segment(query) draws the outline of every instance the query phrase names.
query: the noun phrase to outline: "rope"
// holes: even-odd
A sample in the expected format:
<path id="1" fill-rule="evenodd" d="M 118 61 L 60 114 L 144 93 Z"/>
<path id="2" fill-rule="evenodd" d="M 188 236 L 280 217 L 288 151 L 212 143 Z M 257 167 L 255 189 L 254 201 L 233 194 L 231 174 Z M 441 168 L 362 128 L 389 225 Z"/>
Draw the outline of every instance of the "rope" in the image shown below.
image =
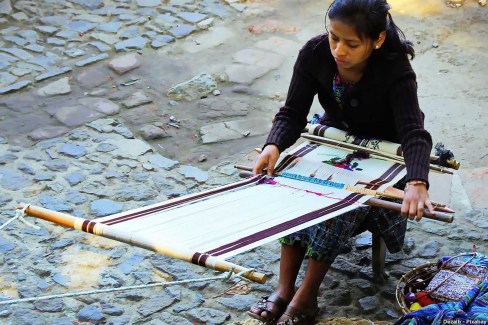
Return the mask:
<path id="1" fill-rule="evenodd" d="M 24 219 L 24 217 L 26 214 L 26 210 L 30 205 L 31 204 L 27 204 L 20 210 L 16 209 L 16 215 L 12 218 L 2 225 L 0 226 L 0 230 L 2 229 L 15 220 L 18 219 L 28 226 L 33 228 L 37 230 L 38 230 L 42 229 L 40 227 L 33 224 Z"/>
<path id="2" fill-rule="evenodd" d="M 85 295 L 97 294 L 111 292 L 124 291 L 136 289 L 142 289 L 161 286 L 164 287 L 174 285 L 184 284 L 197 282 L 201 282 L 221 280 L 227 281 L 231 279 L 238 278 L 244 280 L 249 281 L 242 276 L 245 274 L 254 271 L 254 269 L 247 269 L 234 275 L 233 270 L 224 273 L 218 276 L 205 278 L 183 280 L 179 281 L 161 282 L 150 284 L 130 286 L 115 288 L 102 289 L 85 291 L 73 292 L 61 294 L 50 295 L 18 299 L 14 299 L 10 300 L 0 301 L 0 306 L 5 305 L 16 304 L 26 302 L 32 302 L 51 299 L 60 298 L 71 297 Z"/>

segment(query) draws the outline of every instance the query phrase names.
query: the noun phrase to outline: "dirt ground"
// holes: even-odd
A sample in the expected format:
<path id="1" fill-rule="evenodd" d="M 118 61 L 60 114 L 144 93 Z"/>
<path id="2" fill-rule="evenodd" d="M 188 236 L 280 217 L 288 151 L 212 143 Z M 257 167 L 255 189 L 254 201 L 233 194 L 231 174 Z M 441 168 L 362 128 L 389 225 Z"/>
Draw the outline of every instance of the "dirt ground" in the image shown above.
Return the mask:
<path id="1" fill-rule="evenodd" d="M 412 62 L 418 77 L 418 90 L 420 105 L 426 116 L 426 127 L 431 133 L 435 143 L 440 142 L 453 151 L 462 168 L 467 169 L 488 166 L 488 137 L 484 136 L 488 121 L 484 113 L 487 96 L 488 66 L 485 61 L 488 48 L 488 35 L 486 31 L 488 20 L 487 7 L 482 7 L 472 0 L 464 2 L 461 7 L 453 7 L 441 0 L 391 0 L 393 18 L 409 39 L 414 42 L 417 56 Z M 219 47 L 210 49 L 196 56 L 184 52 L 177 47 L 170 54 L 178 54 L 178 71 L 171 70 L 175 75 L 159 81 L 164 89 L 180 77 L 193 75 L 204 70 L 216 74 L 222 71 L 222 65 L 229 61 L 233 52 L 244 46 L 250 46 L 261 39 L 276 35 L 297 42 L 296 51 L 311 37 L 324 31 L 324 15 L 329 2 L 297 0 L 282 1 L 264 0 L 248 1 L 266 6 L 268 10 L 264 14 L 239 17 L 225 27 L 232 27 L 237 36 Z M 166 114 L 176 114 L 186 121 L 189 131 L 185 136 L 171 139 L 172 143 L 161 145 L 166 148 L 176 148 L 167 153 L 185 161 L 193 161 L 202 153 L 209 157 L 208 166 L 224 159 L 236 159 L 254 147 L 261 146 L 266 136 L 261 136 L 202 146 L 191 137 L 198 121 L 192 118 L 193 104 L 181 104 L 175 107 L 167 107 Z M 287 59 L 280 68 L 257 80 L 251 86 L 251 94 L 239 95 L 229 92 L 232 85 L 224 84 L 222 88 L 222 96 L 246 97 L 255 109 L 247 117 L 267 116 L 271 119 L 284 100 L 297 52 L 285 53 Z M 149 60 L 145 72 L 157 74 L 160 69 L 154 69 L 154 64 L 174 64 L 166 61 Z M 315 101 L 311 113 L 320 112 L 321 108 Z M 218 62 L 209 58 L 219 56 Z M 255 27 L 258 33 L 248 32 Z"/>

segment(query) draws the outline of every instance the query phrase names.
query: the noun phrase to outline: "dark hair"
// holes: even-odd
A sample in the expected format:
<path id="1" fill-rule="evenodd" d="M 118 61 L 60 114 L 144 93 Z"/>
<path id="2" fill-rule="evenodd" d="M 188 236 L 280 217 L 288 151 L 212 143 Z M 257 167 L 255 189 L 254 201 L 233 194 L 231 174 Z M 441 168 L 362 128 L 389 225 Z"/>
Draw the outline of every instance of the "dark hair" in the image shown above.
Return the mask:
<path id="1" fill-rule="evenodd" d="M 404 33 L 395 24 L 389 12 L 390 6 L 386 0 L 334 0 L 329 7 L 326 14 L 326 18 L 333 20 L 340 20 L 353 27 L 361 38 L 367 37 L 373 40 L 378 39 L 379 35 L 382 31 L 386 31 L 386 38 L 379 52 L 383 52 L 388 58 L 397 54 L 407 54 L 413 59 L 415 55 L 413 45 L 410 41 L 406 40 Z"/>

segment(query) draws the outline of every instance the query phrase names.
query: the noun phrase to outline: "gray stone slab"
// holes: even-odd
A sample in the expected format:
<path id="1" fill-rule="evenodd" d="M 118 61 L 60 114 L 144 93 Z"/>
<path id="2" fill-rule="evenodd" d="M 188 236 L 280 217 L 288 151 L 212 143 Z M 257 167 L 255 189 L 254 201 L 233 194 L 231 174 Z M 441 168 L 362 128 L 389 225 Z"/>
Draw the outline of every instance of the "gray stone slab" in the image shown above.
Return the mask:
<path id="1" fill-rule="evenodd" d="M 105 59 L 109 57 L 109 55 L 105 53 L 102 53 L 102 54 L 95 56 L 79 61 L 75 63 L 76 66 L 81 67 L 97 62 Z"/>
<path id="2" fill-rule="evenodd" d="M 10 0 L 3 0 L 1 1 L 0 2 L 0 14 L 4 14 L 8 15 L 12 13 L 12 9 L 11 2 Z"/>
<path id="3" fill-rule="evenodd" d="M 217 89 L 217 84 L 211 75 L 203 73 L 185 82 L 181 83 L 170 88 L 167 92 L 167 96 L 173 99 L 180 100 L 184 100 L 189 101 L 199 99 L 207 96 Z"/>
<path id="4" fill-rule="evenodd" d="M 69 1 L 78 5 L 85 9 L 93 10 L 98 9 L 103 7 L 103 0 L 69 0 Z"/>
<path id="5" fill-rule="evenodd" d="M 112 45 L 120 41 L 119 37 L 116 34 L 100 33 L 91 33 L 90 36 L 92 38 L 110 45 Z M 110 49 L 110 47 L 107 48 Z"/>
<path id="6" fill-rule="evenodd" d="M 20 28 L 15 26 L 11 26 L 0 30 L 0 34 L 3 35 L 8 35 L 14 33 L 20 29 Z"/>
<path id="7" fill-rule="evenodd" d="M 103 114 L 99 112 L 92 108 L 87 108 L 79 106 L 70 106 L 68 107 L 64 107 L 60 109 L 55 113 L 55 117 L 64 125 L 68 127 L 80 126 L 84 124 L 98 119 L 104 116 Z"/>
<path id="8" fill-rule="evenodd" d="M 37 82 L 50 78 L 64 74 L 73 70 L 72 69 L 71 67 L 62 67 L 62 68 L 54 70 L 47 71 L 47 72 L 37 76 L 35 79 Z"/>
<path id="9" fill-rule="evenodd" d="M 168 32 L 174 36 L 176 38 L 182 38 L 189 35 L 190 34 L 196 30 L 193 26 L 185 24 L 184 24 L 177 26 L 170 29 Z"/>
<path id="10" fill-rule="evenodd" d="M 56 81 L 51 83 L 44 87 L 40 88 L 37 92 L 39 96 L 47 97 L 59 95 L 66 94 L 71 92 L 71 88 L 70 84 L 69 79 L 67 76 Z"/>
<path id="11" fill-rule="evenodd" d="M 207 18 L 207 15 L 199 13 L 191 12 L 180 12 L 177 16 L 190 23 L 197 23 Z"/>
<path id="12" fill-rule="evenodd" d="M 47 70 L 48 70 L 53 67 L 56 67 L 56 65 L 55 61 L 51 58 L 45 55 L 46 56 L 37 56 L 27 61 L 29 63 L 30 63 L 41 66 L 42 67 Z"/>
<path id="13" fill-rule="evenodd" d="M 161 0 L 136 0 L 136 4 L 141 7 L 157 7 L 161 5 Z"/>
<path id="14" fill-rule="evenodd" d="M 29 42 L 25 39 L 21 37 L 9 35 L 5 36 L 4 35 L 3 39 L 13 43 L 19 46 L 24 46 L 28 44 Z"/>
<path id="15" fill-rule="evenodd" d="M 77 101 L 84 107 L 89 107 L 105 115 L 114 115 L 118 113 L 119 113 L 120 109 L 119 105 L 107 99 L 103 98 L 92 97 L 89 97 L 85 98 L 81 98 Z"/>
<path id="16" fill-rule="evenodd" d="M 122 41 L 115 44 L 115 47 L 116 51 L 123 51 L 133 49 L 143 49 L 146 45 L 148 41 L 147 39 L 141 36 L 140 36 Z"/>
<path id="17" fill-rule="evenodd" d="M 64 40 L 68 42 L 80 42 L 83 40 L 79 32 L 70 30 L 63 30 L 55 34 L 55 36 Z"/>
<path id="18" fill-rule="evenodd" d="M 126 54 L 113 59 L 108 63 L 109 67 L 118 74 L 120 75 L 132 70 L 140 67 L 142 63 L 141 56 L 140 54 L 133 52 Z"/>
<path id="19" fill-rule="evenodd" d="M 18 82 L 2 88 L 0 88 L 0 94 L 5 94 L 10 92 L 19 90 L 31 84 L 33 82 L 30 80 L 23 80 Z"/>
<path id="20" fill-rule="evenodd" d="M 5 62 L 10 63 L 18 61 L 18 60 L 19 59 L 14 56 L 5 53 L 1 53 L 0 51 L 0 62 Z"/>
<path id="21" fill-rule="evenodd" d="M 128 139 L 114 140 L 110 139 L 105 142 L 113 145 L 118 148 L 112 152 L 114 155 L 118 155 L 127 158 L 133 159 L 143 155 L 148 152 L 152 152 L 153 150 L 150 145 L 142 140 L 138 139 Z"/>
<path id="22" fill-rule="evenodd" d="M 47 127 L 42 127 L 34 130 L 27 135 L 32 139 L 32 140 L 37 141 L 55 138 L 67 133 L 71 130 L 67 128 L 62 126 L 45 126 Z"/>
<path id="23" fill-rule="evenodd" d="M 12 74 L 18 77 L 19 77 L 32 73 L 33 71 L 32 69 L 14 68 L 13 67 L 10 71 Z"/>
<path id="24" fill-rule="evenodd" d="M 170 43 L 175 41 L 175 38 L 169 35 L 157 35 L 153 40 L 151 43 L 151 47 L 155 49 L 157 49 Z"/>
<path id="25" fill-rule="evenodd" d="M 24 22 L 30 18 L 23 12 L 17 12 L 11 15 L 11 17 L 15 20 L 19 22 Z"/>
<path id="26" fill-rule="evenodd" d="M 53 16 L 40 17 L 40 20 L 42 24 L 47 25 L 51 25 L 63 27 L 65 26 L 66 22 L 71 21 L 70 16 L 66 15 L 51 15 Z"/>
<path id="27" fill-rule="evenodd" d="M 106 52 L 111 50 L 111 47 L 106 44 L 99 41 L 94 41 L 92 42 L 86 43 L 85 47 L 86 46 L 90 46 L 94 47 L 100 51 L 101 52 Z"/>
<path id="28" fill-rule="evenodd" d="M 33 28 L 37 30 L 40 32 L 49 36 L 53 35 L 55 33 L 59 30 L 57 27 L 51 26 L 36 26 Z"/>
<path id="29" fill-rule="evenodd" d="M 7 72 L 0 72 L 0 87 L 4 87 L 9 85 L 13 83 L 17 80 L 17 77 Z"/>
<path id="30" fill-rule="evenodd" d="M 100 24 L 97 26 L 97 30 L 104 31 L 104 32 L 117 33 L 124 24 L 122 22 L 118 21 L 113 21 L 111 22 Z"/>
<path id="31" fill-rule="evenodd" d="M 159 15 L 154 19 L 152 21 L 154 24 L 164 29 L 172 27 L 176 25 L 176 24 L 181 20 L 169 14 L 161 14 L 163 15 Z"/>
<path id="32" fill-rule="evenodd" d="M 24 60 L 28 60 L 34 57 L 33 56 L 33 55 L 21 49 L 17 48 L 2 48 L 1 51 L 8 53 L 20 59 Z"/>
<path id="33" fill-rule="evenodd" d="M 81 56 L 83 56 L 86 52 L 78 48 L 73 48 L 65 51 L 63 53 L 73 58 Z"/>
<path id="34" fill-rule="evenodd" d="M 131 95 L 129 98 L 122 102 L 122 105 L 127 108 L 133 108 L 142 105 L 147 104 L 152 102 L 153 100 L 147 96 L 144 92 L 140 91 L 138 91 Z"/>
<path id="35" fill-rule="evenodd" d="M 66 41 L 62 39 L 54 37 L 49 37 L 48 39 L 47 37 L 46 43 L 51 45 L 64 46 L 66 43 Z"/>
<path id="36" fill-rule="evenodd" d="M 26 49 L 30 51 L 38 53 L 42 53 L 44 51 L 45 47 L 37 44 L 29 44 L 24 47 L 24 49 Z"/>
<path id="37" fill-rule="evenodd" d="M 263 76 L 268 73 L 270 69 L 263 67 L 256 66 L 244 64 L 232 64 L 225 67 L 225 71 L 228 76 L 230 82 L 239 83 L 249 85 L 253 83 L 257 79 Z"/>
<path id="38" fill-rule="evenodd" d="M 25 29 L 27 30 L 22 30 L 16 33 L 19 36 L 31 42 L 35 42 L 34 43 L 39 39 L 39 36 L 37 32 L 33 30 Z"/>
<path id="39" fill-rule="evenodd" d="M 26 69 L 38 72 L 42 72 L 46 70 L 46 69 L 41 66 L 29 63 L 22 62 L 18 62 L 16 65 L 17 68 L 22 69 Z"/>
<path id="40" fill-rule="evenodd" d="M 67 24 L 66 27 L 71 30 L 81 33 L 86 33 L 94 29 L 98 25 L 96 24 L 91 22 L 78 20 L 76 21 L 72 21 Z"/>

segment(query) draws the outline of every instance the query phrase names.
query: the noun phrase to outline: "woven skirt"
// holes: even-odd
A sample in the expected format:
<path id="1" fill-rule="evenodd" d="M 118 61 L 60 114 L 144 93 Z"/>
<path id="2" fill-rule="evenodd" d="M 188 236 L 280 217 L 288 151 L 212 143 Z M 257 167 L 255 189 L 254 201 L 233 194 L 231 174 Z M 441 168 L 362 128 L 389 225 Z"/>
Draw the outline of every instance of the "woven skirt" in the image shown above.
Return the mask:
<path id="1" fill-rule="evenodd" d="M 367 230 L 373 233 L 379 233 L 383 238 L 388 250 L 392 253 L 398 252 L 402 249 L 404 241 L 407 223 L 407 219 L 401 216 L 398 212 L 386 209 L 366 206 L 351 211 L 318 224 L 281 238 L 279 241 L 282 244 L 306 248 L 306 255 L 314 260 L 332 263 L 348 243 L 351 238 Z"/>

